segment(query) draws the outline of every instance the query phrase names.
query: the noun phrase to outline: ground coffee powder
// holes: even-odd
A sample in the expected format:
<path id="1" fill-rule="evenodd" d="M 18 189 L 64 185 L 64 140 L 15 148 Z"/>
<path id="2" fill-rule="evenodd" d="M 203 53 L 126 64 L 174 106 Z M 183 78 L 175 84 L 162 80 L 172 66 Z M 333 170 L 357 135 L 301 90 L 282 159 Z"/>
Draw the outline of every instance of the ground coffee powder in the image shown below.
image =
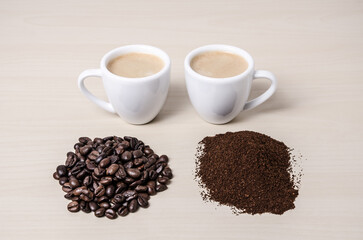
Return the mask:
<path id="1" fill-rule="evenodd" d="M 204 200 L 211 200 L 232 207 L 233 212 L 237 214 L 241 213 L 258 214 L 265 213 L 282 214 L 286 211 L 295 207 L 294 201 L 298 194 L 297 186 L 292 175 L 292 159 L 290 153 L 290 149 L 282 142 L 276 140 L 266 135 L 250 131 L 242 131 L 238 132 L 228 132 L 224 134 L 219 134 L 213 137 L 207 137 L 202 140 L 198 148 L 197 159 L 196 178 L 203 189 L 202 196 Z"/>

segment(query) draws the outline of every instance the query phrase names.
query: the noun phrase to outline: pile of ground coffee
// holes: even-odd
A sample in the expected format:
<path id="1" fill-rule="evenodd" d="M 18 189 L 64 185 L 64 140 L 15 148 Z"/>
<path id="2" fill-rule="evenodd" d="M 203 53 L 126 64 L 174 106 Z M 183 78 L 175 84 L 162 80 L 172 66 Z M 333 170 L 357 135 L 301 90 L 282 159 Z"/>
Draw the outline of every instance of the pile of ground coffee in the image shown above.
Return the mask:
<path id="1" fill-rule="evenodd" d="M 196 164 L 196 177 L 200 185 L 204 190 L 202 196 L 204 200 L 211 200 L 232 207 L 234 213 L 238 214 L 241 213 L 258 214 L 265 213 L 282 214 L 286 211 L 295 207 L 294 201 L 298 194 L 298 190 L 292 175 L 292 161 L 289 148 L 282 142 L 276 140 L 266 135 L 250 131 L 242 131 L 234 133 L 229 132 L 211 137 L 204 138 L 200 143 L 198 150 Z"/>
<path id="2" fill-rule="evenodd" d="M 70 212 L 77 212 L 81 210 L 86 213 L 93 212 L 96 217 L 101 217 L 105 216 L 110 219 L 116 219 L 117 215 L 126 216 L 130 212 L 136 212 L 140 207 L 145 208 L 149 206 L 148 199 L 152 196 L 167 189 L 167 185 L 173 176 L 172 172 L 168 165 L 169 158 L 165 155 L 158 156 L 148 145 L 134 137 L 127 136 L 123 138 L 115 136 L 91 139 L 87 137 L 83 137 L 79 138 L 79 142 L 74 145 L 75 152 L 67 152 L 67 158 L 64 165 L 59 165 L 53 175 L 54 179 L 58 180 L 65 194 L 65 198 L 71 200 L 67 207 Z"/>

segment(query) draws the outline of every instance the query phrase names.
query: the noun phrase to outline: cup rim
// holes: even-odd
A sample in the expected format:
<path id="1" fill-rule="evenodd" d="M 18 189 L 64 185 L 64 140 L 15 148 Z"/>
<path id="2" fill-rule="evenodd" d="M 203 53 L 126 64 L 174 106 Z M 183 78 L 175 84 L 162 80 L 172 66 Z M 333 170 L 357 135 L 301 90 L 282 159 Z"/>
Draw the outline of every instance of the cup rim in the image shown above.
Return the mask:
<path id="1" fill-rule="evenodd" d="M 209 45 L 205 45 L 197 48 L 188 53 L 189 54 L 185 57 L 184 66 L 186 71 L 193 77 L 204 80 L 210 82 L 219 83 L 223 83 L 236 81 L 241 79 L 248 75 L 254 68 L 254 61 L 251 55 L 246 51 L 240 48 L 234 46 L 222 44 L 211 44 Z M 236 54 L 244 58 L 248 62 L 248 66 L 246 70 L 240 74 L 231 77 L 221 78 L 215 78 L 202 75 L 193 70 L 190 64 L 191 60 L 196 56 L 204 52 L 208 52 L 211 51 L 223 51 L 231 53 Z"/>
<path id="2" fill-rule="evenodd" d="M 120 80 L 125 81 L 136 82 L 140 82 L 151 81 L 158 78 L 166 73 L 170 67 L 171 63 L 170 57 L 162 50 L 156 47 L 148 45 L 140 44 L 134 44 L 132 45 L 127 45 L 115 48 L 111 50 L 104 55 L 101 60 L 100 67 L 102 71 L 107 75 Z M 126 50 L 129 52 L 137 52 L 151 54 L 159 57 L 163 61 L 164 65 L 162 69 L 158 72 L 152 75 L 144 77 L 140 77 L 132 78 L 120 76 L 115 74 L 110 71 L 107 67 L 108 62 L 115 57 L 114 55 L 119 56 L 123 54 L 118 54 L 116 53 Z"/>

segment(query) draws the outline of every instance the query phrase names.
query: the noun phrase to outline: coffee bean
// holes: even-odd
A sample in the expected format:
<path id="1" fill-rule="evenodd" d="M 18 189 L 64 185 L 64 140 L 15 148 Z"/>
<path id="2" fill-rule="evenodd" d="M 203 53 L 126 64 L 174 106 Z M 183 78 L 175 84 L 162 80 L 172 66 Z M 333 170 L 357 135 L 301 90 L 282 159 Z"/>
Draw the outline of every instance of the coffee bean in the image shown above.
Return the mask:
<path id="1" fill-rule="evenodd" d="M 133 165 L 133 161 L 130 161 L 128 162 L 123 165 L 125 169 L 132 168 L 134 164 Z"/>
<path id="2" fill-rule="evenodd" d="M 80 208 L 83 212 L 88 213 L 92 212 L 91 211 L 91 210 L 88 203 L 84 201 L 81 201 L 80 204 Z"/>
<path id="3" fill-rule="evenodd" d="M 168 156 L 165 155 L 161 155 L 158 161 L 161 162 L 163 162 L 168 163 L 169 159 Z"/>
<path id="4" fill-rule="evenodd" d="M 105 201 L 103 202 L 102 202 L 98 204 L 101 208 L 105 208 L 106 209 L 110 208 L 110 206 L 109 202 Z"/>
<path id="5" fill-rule="evenodd" d="M 116 194 L 114 197 L 115 201 L 118 203 L 123 203 L 125 201 L 125 197 L 121 194 Z"/>
<path id="6" fill-rule="evenodd" d="M 96 211 L 99 207 L 100 206 L 96 203 L 92 201 L 90 203 L 89 201 L 89 206 L 91 211 Z"/>
<path id="7" fill-rule="evenodd" d="M 144 151 L 145 155 L 148 156 L 152 155 L 154 152 L 151 148 L 145 148 Z"/>
<path id="8" fill-rule="evenodd" d="M 104 195 L 102 196 L 97 199 L 97 203 L 102 203 L 100 202 L 108 201 L 108 197 Z"/>
<path id="9" fill-rule="evenodd" d="M 110 197 L 109 198 L 113 197 L 113 196 L 115 192 L 115 186 L 113 185 L 108 185 L 105 191 L 106 196 Z"/>
<path id="10" fill-rule="evenodd" d="M 138 203 L 136 199 L 134 199 L 130 201 L 128 205 L 128 208 L 130 212 L 135 212 L 137 211 L 139 207 Z"/>
<path id="11" fill-rule="evenodd" d="M 56 169 L 56 171 L 59 177 L 67 176 L 68 172 L 66 166 L 64 165 L 59 165 Z"/>
<path id="12" fill-rule="evenodd" d="M 121 155 L 121 159 L 124 161 L 128 161 L 132 159 L 132 155 L 130 151 L 126 151 Z"/>
<path id="13" fill-rule="evenodd" d="M 147 200 L 151 199 L 150 198 L 149 194 L 145 193 L 138 193 L 138 197 L 139 196 Z"/>
<path id="14" fill-rule="evenodd" d="M 91 201 L 93 199 L 94 195 L 92 192 L 87 189 L 85 190 L 83 190 L 80 196 L 80 200 L 81 199 L 87 202 Z"/>
<path id="15" fill-rule="evenodd" d="M 55 180 L 59 180 L 59 176 L 57 172 L 55 172 L 53 173 L 53 177 Z"/>
<path id="16" fill-rule="evenodd" d="M 140 206 L 144 208 L 148 207 L 148 200 L 140 196 L 138 196 L 137 201 Z"/>
<path id="17" fill-rule="evenodd" d="M 156 169 L 156 173 L 159 174 L 163 171 L 164 167 L 165 166 L 161 165 Z"/>
<path id="18" fill-rule="evenodd" d="M 105 213 L 105 216 L 110 219 L 116 219 L 117 217 L 117 216 L 116 212 L 112 209 L 107 209 Z"/>
<path id="19" fill-rule="evenodd" d="M 119 155 L 123 153 L 124 151 L 124 147 L 122 146 L 120 146 L 116 148 L 115 151 L 117 155 Z"/>
<path id="20" fill-rule="evenodd" d="M 113 151 L 111 147 L 110 146 L 106 146 L 102 151 L 102 155 L 106 157 L 110 155 L 111 155 L 112 151 Z M 96 160 L 96 162 L 100 162 L 98 161 Z"/>
<path id="21" fill-rule="evenodd" d="M 86 167 L 89 171 L 93 171 L 97 166 L 94 161 L 92 161 L 88 159 L 84 162 L 86 162 Z"/>
<path id="22" fill-rule="evenodd" d="M 79 181 L 73 176 L 72 175 L 69 179 L 69 183 L 72 189 L 79 187 L 80 185 Z"/>
<path id="23" fill-rule="evenodd" d="M 99 185 L 94 191 L 94 193 L 96 197 L 100 197 L 104 195 L 106 191 L 104 186 L 103 185 Z"/>
<path id="24" fill-rule="evenodd" d="M 72 191 L 72 187 L 71 187 L 69 182 L 65 182 L 67 183 L 63 184 L 62 189 L 64 192 L 68 192 Z"/>
<path id="25" fill-rule="evenodd" d="M 120 207 L 118 211 L 118 214 L 123 217 L 128 215 L 129 213 L 129 211 L 127 207 L 125 206 L 121 207 Z"/>
<path id="26" fill-rule="evenodd" d="M 138 179 L 136 178 L 140 177 L 141 174 L 139 170 L 135 168 L 128 168 L 130 169 L 126 169 L 127 174 L 131 177 L 135 179 Z"/>
<path id="27" fill-rule="evenodd" d="M 151 166 L 156 163 L 156 159 L 154 158 L 148 158 L 148 161 L 146 162 L 144 168 L 145 166 L 145 169 L 150 167 Z"/>
<path id="28" fill-rule="evenodd" d="M 87 144 L 89 142 L 87 141 L 91 141 L 92 140 L 88 137 L 80 137 L 79 140 L 79 142 L 83 144 Z"/>
<path id="29" fill-rule="evenodd" d="M 139 185 L 143 183 L 143 181 L 142 180 L 138 180 L 136 181 L 132 182 L 134 183 L 129 184 L 130 189 L 131 188 L 134 188 Z"/>
<path id="30" fill-rule="evenodd" d="M 91 161 L 95 161 L 99 156 L 101 154 L 97 151 L 96 150 L 92 151 L 88 156 L 88 159 L 93 160 Z"/>
<path id="31" fill-rule="evenodd" d="M 101 184 L 105 186 L 111 184 L 112 182 L 112 177 L 108 176 L 104 177 L 102 177 L 100 181 Z"/>
<path id="32" fill-rule="evenodd" d="M 102 138 L 94 138 L 93 142 L 97 144 L 102 144 L 104 142 Z"/>
<path id="33" fill-rule="evenodd" d="M 148 187 L 147 193 L 150 195 L 155 195 L 156 194 L 156 190 L 155 187 L 152 187 L 148 186 L 147 189 Z"/>
<path id="34" fill-rule="evenodd" d="M 148 181 L 149 176 L 149 172 L 146 170 L 143 172 L 142 173 L 141 179 L 144 183 L 147 179 Z"/>
<path id="35" fill-rule="evenodd" d="M 80 187 L 79 187 L 73 190 L 73 194 L 76 196 L 78 196 L 87 188 L 84 186 Z"/>
<path id="36" fill-rule="evenodd" d="M 117 171 L 119 169 L 119 165 L 117 164 L 112 164 L 107 168 L 106 173 L 108 175 L 114 175 Z"/>
<path id="37" fill-rule="evenodd" d="M 73 212 L 78 212 L 80 209 L 79 203 L 77 201 L 73 201 L 71 202 L 67 205 L 67 207 L 68 211 Z"/>
<path id="38" fill-rule="evenodd" d="M 169 178 L 165 177 L 160 177 L 160 175 L 157 179 L 158 182 L 162 184 L 166 184 L 169 180 Z"/>
<path id="39" fill-rule="evenodd" d="M 164 184 L 160 184 L 156 186 L 156 191 L 159 192 L 165 191 L 167 188 L 168 187 Z"/>
<path id="40" fill-rule="evenodd" d="M 158 175 L 156 172 L 157 171 L 151 170 L 149 172 L 149 178 L 152 180 L 156 180 L 156 179 Z"/>
<path id="41" fill-rule="evenodd" d="M 65 194 L 64 197 L 69 200 L 71 200 L 73 196 L 73 192 L 69 192 Z"/>
<path id="42" fill-rule="evenodd" d="M 123 196 L 124 196 L 126 201 L 129 201 L 137 197 L 137 192 L 134 190 L 125 190 L 127 191 L 123 192 Z"/>
<path id="43" fill-rule="evenodd" d="M 162 170 L 162 175 L 170 179 L 173 177 L 172 171 L 169 167 L 165 167 L 163 171 Z"/>
<path id="44" fill-rule="evenodd" d="M 79 150 L 81 154 L 85 156 L 89 154 L 92 150 L 92 146 L 86 145 L 82 147 L 79 149 Z"/>
<path id="45" fill-rule="evenodd" d="M 124 181 L 126 184 L 130 184 L 134 182 L 135 180 L 134 179 L 130 177 L 126 177 L 124 180 Z"/>
<path id="46" fill-rule="evenodd" d="M 86 176 L 83 181 L 83 185 L 87 187 L 91 185 L 92 183 L 92 177 L 90 176 Z"/>
<path id="47" fill-rule="evenodd" d="M 139 158 L 143 155 L 143 152 L 140 150 L 136 150 L 132 152 L 133 154 L 134 159 Z"/>
<path id="48" fill-rule="evenodd" d="M 136 144 L 138 143 L 138 139 L 136 138 L 131 138 L 129 142 L 130 142 L 130 147 L 134 149 L 135 149 Z"/>
<path id="49" fill-rule="evenodd" d="M 135 191 L 140 192 L 146 192 L 147 190 L 147 186 L 139 185 L 135 187 Z"/>
<path id="50" fill-rule="evenodd" d="M 77 178 L 81 180 L 87 176 L 89 174 L 86 169 L 84 169 L 80 171 L 76 176 Z"/>
<path id="51" fill-rule="evenodd" d="M 77 151 L 79 151 L 79 148 L 83 147 L 85 145 L 81 143 L 77 143 L 74 145 L 74 149 Z"/>
<path id="52" fill-rule="evenodd" d="M 97 167 L 99 168 L 95 168 L 94 170 L 94 174 L 98 177 L 100 177 L 104 175 L 106 171 L 104 168 Z"/>
<path id="53" fill-rule="evenodd" d="M 143 158 L 138 158 L 134 159 L 133 163 L 135 166 L 139 166 L 139 165 L 143 164 Z"/>
<path id="54" fill-rule="evenodd" d="M 125 178 L 127 176 L 126 171 L 125 171 L 123 166 L 121 165 L 119 165 L 119 169 L 118 170 L 115 174 L 116 177 L 121 180 Z"/>
<path id="55" fill-rule="evenodd" d="M 111 164 L 113 164 L 118 163 L 120 159 L 119 158 L 117 155 L 113 155 L 109 157 L 109 158 L 111 162 Z"/>
<path id="56" fill-rule="evenodd" d="M 73 167 L 77 162 L 78 161 L 76 156 L 73 152 L 72 155 L 68 155 L 67 153 L 67 158 L 65 162 L 65 166 L 68 167 Z"/>
<path id="57" fill-rule="evenodd" d="M 96 217 L 103 217 L 105 213 L 106 209 L 104 208 L 97 208 L 99 209 L 95 210 L 95 212 L 94 212 Z"/>

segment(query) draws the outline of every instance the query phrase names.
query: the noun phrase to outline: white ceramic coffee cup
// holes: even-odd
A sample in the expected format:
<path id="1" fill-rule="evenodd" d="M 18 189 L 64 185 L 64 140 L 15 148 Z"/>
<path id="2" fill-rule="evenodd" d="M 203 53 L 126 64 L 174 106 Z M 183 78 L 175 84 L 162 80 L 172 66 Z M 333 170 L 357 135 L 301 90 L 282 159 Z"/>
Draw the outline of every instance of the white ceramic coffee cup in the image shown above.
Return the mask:
<path id="1" fill-rule="evenodd" d="M 129 45 L 114 49 L 104 55 L 100 64 L 100 69 L 89 69 L 82 72 L 78 79 L 78 85 L 82 93 L 90 100 L 102 108 L 112 113 L 116 113 L 123 119 L 132 124 L 144 124 L 149 122 L 154 119 L 161 109 L 165 102 L 168 92 L 170 77 L 170 58 L 165 52 L 158 48 L 146 45 Z M 131 52 L 135 52 L 152 54 L 159 57 L 164 63 L 162 70 L 153 75 L 140 78 L 129 78 L 116 75 L 110 72 L 107 68 L 109 61 L 119 56 Z M 109 102 L 102 101 L 89 92 L 85 86 L 83 81 L 88 77 L 101 77 Z"/>
<path id="2" fill-rule="evenodd" d="M 227 45 L 208 45 L 196 49 L 190 52 L 186 57 L 184 63 L 186 84 L 190 100 L 192 104 L 201 117 L 208 122 L 215 124 L 223 124 L 228 122 L 235 118 L 241 111 L 251 109 L 259 105 L 272 96 L 276 89 L 277 83 L 275 76 L 271 72 L 263 70 L 254 70 L 254 62 L 249 53 L 239 48 Z M 194 71 L 190 65 L 192 59 L 199 54 L 211 51 L 222 51 L 232 53 L 242 57 L 248 62 L 248 68 L 242 73 L 233 77 L 221 78 L 215 78 L 204 76 Z M 266 78 L 271 81 L 271 85 L 268 90 L 258 97 L 252 100 L 247 102 L 250 93 L 252 81 L 257 78 Z"/>

